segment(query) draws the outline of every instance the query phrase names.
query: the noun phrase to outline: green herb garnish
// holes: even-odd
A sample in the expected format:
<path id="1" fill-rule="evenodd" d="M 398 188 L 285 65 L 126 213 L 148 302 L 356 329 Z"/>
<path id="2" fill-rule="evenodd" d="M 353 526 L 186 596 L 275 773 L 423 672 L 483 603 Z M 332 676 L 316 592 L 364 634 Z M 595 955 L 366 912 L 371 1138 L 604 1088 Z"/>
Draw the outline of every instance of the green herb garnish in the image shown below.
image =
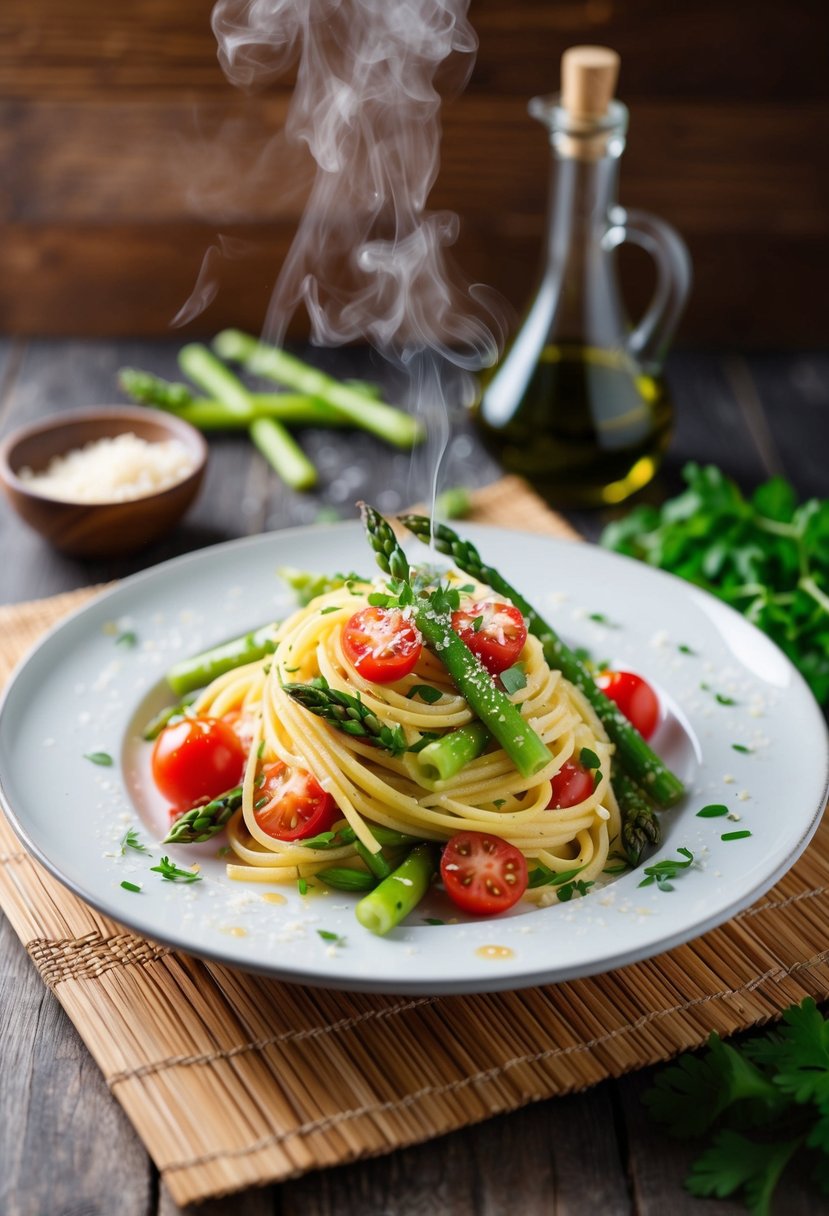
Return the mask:
<path id="1" fill-rule="evenodd" d="M 505 692 L 510 696 L 527 686 L 527 680 L 523 668 L 520 664 L 516 664 L 500 673 L 500 680 Z"/>
<path id="2" fill-rule="evenodd" d="M 115 644 L 124 646 L 128 648 L 132 648 L 136 646 L 138 639 L 137 634 L 132 631 L 124 631 L 117 636 L 115 640 Z"/>
<path id="3" fill-rule="evenodd" d="M 750 830 L 745 829 L 721 834 L 721 840 L 727 842 L 746 838 L 751 836 L 752 834 Z"/>
<path id="4" fill-rule="evenodd" d="M 139 893 L 143 890 L 141 884 L 136 884 L 127 880 L 123 880 L 120 884 L 121 888 L 133 893 Z"/>
<path id="5" fill-rule="evenodd" d="M 588 769 L 599 769 L 601 764 L 600 758 L 591 748 L 583 747 L 580 752 L 580 761 L 583 766 Z"/>
<path id="6" fill-rule="evenodd" d="M 156 872 L 160 874 L 163 880 L 172 882 L 193 883 L 201 880 L 202 876 L 200 873 L 178 867 L 165 856 L 161 858 L 160 863 L 156 866 L 150 868 L 152 872 Z"/>
<path id="7" fill-rule="evenodd" d="M 120 842 L 120 854 L 124 856 L 128 848 L 129 849 L 142 854 L 151 855 L 150 851 L 141 841 L 136 829 L 130 828 L 125 833 Z"/>
<path id="8" fill-rule="evenodd" d="M 739 753 L 744 754 L 752 754 L 752 748 L 748 746 L 742 744 L 736 743 L 731 744 L 732 749 Z"/>
<path id="9" fill-rule="evenodd" d="M 297 883 L 298 893 L 302 896 L 307 895 L 308 889 L 308 885 L 307 880 L 303 877 L 299 877 Z"/>
<path id="10" fill-rule="evenodd" d="M 428 685 L 419 684 L 413 686 L 407 694 L 407 699 L 412 699 L 417 696 L 426 703 L 433 704 L 440 700 L 443 694 L 440 690 Z"/>
<path id="11" fill-rule="evenodd" d="M 713 818 L 726 816 L 728 813 L 728 807 L 722 804 L 710 804 L 700 809 L 697 813 L 697 817 L 706 818 Z"/>
<path id="12" fill-rule="evenodd" d="M 643 872 L 646 876 L 637 886 L 644 887 L 656 883 L 660 891 L 669 892 L 673 890 L 672 882 L 693 864 L 694 856 L 687 848 L 681 847 L 676 851 L 686 860 L 670 859 L 663 859 L 645 867 Z"/>
<path id="13" fill-rule="evenodd" d="M 316 931 L 322 940 L 340 946 L 345 945 L 345 937 L 330 931 L 319 929 Z"/>
<path id="14" fill-rule="evenodd" d="M 113 765 L 113 757 L 106 752 L 100 751 L 98 752 L 84 754 L 84 758 L 96 765 L 104 767 L 109 767 Z"/>

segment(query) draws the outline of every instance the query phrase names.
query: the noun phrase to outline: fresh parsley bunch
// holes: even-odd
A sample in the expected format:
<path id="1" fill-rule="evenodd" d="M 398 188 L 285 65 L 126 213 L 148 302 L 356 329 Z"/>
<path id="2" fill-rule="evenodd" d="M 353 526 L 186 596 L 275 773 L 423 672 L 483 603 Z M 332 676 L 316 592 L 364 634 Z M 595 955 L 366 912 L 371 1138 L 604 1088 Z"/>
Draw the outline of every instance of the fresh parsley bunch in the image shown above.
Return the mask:
<path id="1" fill-rule="evenodd" d="M 652 1118 L 678 1138 L 696 1138 L 716 1128 L 707 1148 L 693 1164 L 685 1185 L 694 1196 L 742 1196 L 752 1216 L 767 1216 L 778 1179 L 793 1160 L 808 1173 L 822 1194 L 829 1197 L 829 1024 L 810 998 L 784 1012 L 782 1024 L 737 1046 L 725 1043 L 713 1032 L 703 1056 L 687 1054 L 657 1075 L 653 1088 L 643 1096 Z"/>
<path id="2" fill-rule="evenodd" d="M 689 463 L 682 472 L 688 489 L 659 508 L 643 504 L 605 529 L 601 544 L 688 579 L 727 602 L 770 636 L 798 667 L 821 704 L 829 705 L 829 500 L 810 500 L 799 506 L 792 486 L 781 477 L 772 478 L 747 499 L 730 479 L 714 466 L 703 467 Z"/>

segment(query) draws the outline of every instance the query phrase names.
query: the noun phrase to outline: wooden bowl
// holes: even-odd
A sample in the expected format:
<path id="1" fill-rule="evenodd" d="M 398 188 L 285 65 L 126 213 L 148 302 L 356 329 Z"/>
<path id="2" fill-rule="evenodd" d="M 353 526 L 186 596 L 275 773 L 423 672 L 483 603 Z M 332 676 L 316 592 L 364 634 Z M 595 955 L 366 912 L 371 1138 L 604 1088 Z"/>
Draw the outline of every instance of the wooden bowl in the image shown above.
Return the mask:
<path id="1" fill-rule="evenodd" d="M 207 462 L 207 445 L 199 431 L 175 416 L 144 407 L 108 406 L 65 412 L 14 431 L 0 445 L 0 481 L 9 501 L 21 518 L 61 551 L 79 557 L 113 557 L 134 552 L 165 534 L 186 511 L 200 488 Z M 92 504 L 62 501 L 30 488 L 17 474 L 25 467 L 42 472 L 52 458 L 101 439 L 114 437 L 128 431 L 149 442 L 178 439 L 193 457 L 194 469 L 185 479 L 168 488 L 140 498 Z"/>

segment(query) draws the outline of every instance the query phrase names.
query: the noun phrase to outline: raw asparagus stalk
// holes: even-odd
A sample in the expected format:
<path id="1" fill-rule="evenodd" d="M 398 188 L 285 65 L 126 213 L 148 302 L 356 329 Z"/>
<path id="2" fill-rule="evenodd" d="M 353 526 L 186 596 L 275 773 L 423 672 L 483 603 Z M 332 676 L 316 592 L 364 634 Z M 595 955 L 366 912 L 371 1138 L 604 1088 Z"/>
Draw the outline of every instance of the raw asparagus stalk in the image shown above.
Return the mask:
<path id="1" fill-rule="evenodd" d="M 249 373 L 266 377 L 288 388 L 322 400 L 334 407 L 354 424 L 401 448 L 410 448 L 423 438 L 423 430 L 415 419 L 401 411 L 376 400 L 362 391 L 340 382 L 278 348 L 261 343 L 251 336 L 236 330 L 225 330 L 216 337 L 213 346 L 220 358 L 242 363 Z"/>
<path id="2" fill-rule="evenodd" d="M 281 423 L 272 418 L 255 418 L 250 425 L 251 437 L 279 475 L 292 489 L 308 489 L 316 483 L 317 472 L 300 447 Z M 231 411 L 249 420 L 252 414 L 250 396 L 244 385 L 205 347 L 198 344 L 188 344 L 179 353 L 179 366 L 203 390 L 212 394 Z"/>
<path id="3" fill-rule="evenodd" d="M 203 688 L 219 676 L 233 669 L 255 661 L 273 653 L 277 647 L 273 637 L 277 627 L 274 623 L 183 660 L 168 671 L 166 679 L 173 692 L 180 697 L 196 689 Z"/>
<path id="4" fill-rule="evenodd" d="M 686 793 L 683 784 L 669 769 L 609 698 L 598 688 L 586 667 L 520 593 L 494 568 L 485 564 L 474 546 L 461 538 L 445 524 L 435 524 L 434 529 L 427 516 L 403 515 L 400 522 L 426 543 L 433 542 L 438 551 L 451 557 L 459 569 L 509 598 L 525 617 L 528 629 L 541 641 L 546 661 L 553 668 L 557 669 L 587 697 L 616 746 L 619 763 L 631 777 L 661 808 L 673 805 Z"/>
<path id="5" fill-rule="evenodd" d="M 437 868 L 437 850 L 432 846 L 422 844 L 416 846 L 399 866 L 356 905 L 355 912 L 358 920 L 365 928 L 378 935 L 385 935 L 405 918 L 421 900 L 427 891 Z"/>
<path id="6" fill-rule="evenodd" d="M 284 691 L 310 712 L 322 718 L 346 734 L 382 748 L 397 756 L 406 751 L 407 746 L 405 736 L 400 726 L 390 727 L 381 722 L 374 712 L 357 696 L 330 687 L 323 677 L 318 677 L 311 683 L 287 683 L 282 685 Z"/>
<path id="7" fill-rule="evenodd" d="M 441 662 L 475 714 L 500 744 L 522 775 L 531 776 L 549 764 L 551 756 L 544 742 L 502 690 L 497 687 L 490 675 L 452 628 L 450 611 L 439 606 L 434 595 L 415 596 L 412 606 L 413 619 L 426 644 Z M 374 508 L 362 503 L 361 508 L 364 525 L 379 566 L 395 579 L 409 584 L 410 573 L 408 561 L 389 524 Z"/>
<path id="8" fill-rule="evenodd" d="M 204 805 L 192 808 L 176 819 L 162 843 L 170 843 L 179 845 L 201 843 L 208 840 L 223 830 L 233 815 L 242 806 L 242 786 L 237 786 Z"/>
<path id="9" fill-rule="evenodd" d="M 417 754 L 416 761 L 418 767 L 422 770 L 424 778 L 430 781 L 447 780 L 454 776 L 484 751 L 490 739 L 490 734 L 480 722 L 474 722 L 455 730 L 428 744 Z"/>
<path id="10" fill-rule="evenodd" d="M 250 435 L 255 445 L 285 483 L 292 488 L 298 490 L 310 489 L 316 484 L 318 475 L 316 468 L 281 423 L 272 418 L 258 417 L 250 425 Z"/>
<path id="11" fill-rule="evenodd" d="M 122 391 L 139 403 L 176 412 L 192 403 L 193 396 L 190 390 L 185 384 L 178 382 L 171 382 L 139 369 L 121 368 L 118 374 L 118 383 Z"/>
<path id="12" fill-rule="evenodd" d="M 655 809 L 638 786 L 617 766 L 613 766 L 612 783 L 620 809 L 622 825 L 621 830 L 621 841 L 625 854 L 632 866 L 638 866 L 648 845 L 657 846 L 661 841 L 661 828 Z"/>

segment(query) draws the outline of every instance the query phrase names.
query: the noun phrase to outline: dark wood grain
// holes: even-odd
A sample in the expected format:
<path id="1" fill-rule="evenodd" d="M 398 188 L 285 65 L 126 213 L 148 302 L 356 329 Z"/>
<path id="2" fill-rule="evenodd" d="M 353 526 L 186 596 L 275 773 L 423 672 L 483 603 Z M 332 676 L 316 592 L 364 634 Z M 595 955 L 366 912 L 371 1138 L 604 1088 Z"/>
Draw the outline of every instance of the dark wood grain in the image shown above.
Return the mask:
<path id="1" fill-rule="evenodd" d="M 623 174 L 622 201 L 660 213 L 680 228 L 690 244 L 696 271 L 694 294 L 680 334 L 682 340 L 743 347 L 765 343 L 806 347 L 825 341 L 821 302 L 829 270 L 829 177 L 822 149 L 829 116 L 829 75 L 824 62 L 829 10 L 817 0 L 761 0 L 750 9 L 700 0 L 679 7 L 648 0 L 576 0 L 554 5 L 542 0 L 476 0 L 470 14 L 481 39 L 477 64 L 465 96 L 445 106 L 442 169 L 431 204 L 458 211 L 464 226 L 457 253 L 469 278 L 498 288 L 515 308 L 521 308 L 534 281 L 545 208 L 548 153 L 543 133 L 525 112 L 529 96 L 556 88 L 560 52 L 575 41 L 606 41 L 622 52 L 621 96 L 630 102 L 632 121 Z M 247 244 L 248 255 L 221 263 L 217 298 L 195 327 L 205 333 L 229 323 L 260 327 L 272 281 L 289 245 L 308 178 L 277 138 L 289 100 L 292 75 L 247 98 L 222 78 L 209 25 L 210 0 L 143 0 L 117 7 L 100 0 L 6 0 L 0 24 L 0 331 L 60 335 L 162 335 L 196 280 L 202 258 L 219 232 Z M 644 258 L 629 267 L 634 312 L 640 310 L 652 274 Z M 307 320 L 297 316 L 294 333 L 303 333 Z"/>
<path id="2" fill-rule="evenodd" d="M 63 1213 L 75 1216 L 104 1216 L 116 1209 L 120 1216 L 149 1216 L 157 1183 L 147 1154 L 120 1107 L 110 1096 L 102 1075 L 52 994 L 45 988 L 16 936 L 0 915 L 0 1175 L 0 1210 L 6 1216 L 37 1216 Z"/>
<path id="3" fill-rule="evenodd" d="M 646 1072 L 559 1100 L 546 1102 L 397 1154 L 202 1205 L 197 1216 L 413 1216 L 422 1212 L 498 1216 L 504 1212 L 654 1216 L 739 1216 L 739 1203 L 692 1200 L 681 1187 L 691 1154 L 651 1125 L 640 1102 L 651 1075 Z M 109 1215 L 114 1195 L 124 1216 L 174 1216 L 177 1210 L 158 1183 L 156 1173 L 53 996 L 45 989 L 6 924 L 0 920 L 0 1205 L 3 1216 Z M 30 598 L 122 574 L 207 542 L 312 519 L 322 505 L 346 510 L 356 493 L 385 499 L 387 510 L 409 495 L 408 460 L 359 435 L 308 431 L 302 438 L 324 471 L 320 494 L 305 497 L 285 491 L 241 435 L 211 438 L 212 455 L 207 491 L 184 527 L 131 563 L 85 564 L 58 557 L 5 511 L 0 516 L 2 600 Z M 647 492 L 653 497 L 676 491 L 685 460 L 715 461 L 749 490 L 772 471 L 783 470 L 803 493 L 826 493 L 823 460 L 829 432 L 829 360 L 825 355 L 722 357 L 690 352 L 672 356 L 667 374 L 677 409 L 676 431 L 660 483 Z M 19 422 L 74 405 L 111 400 L 117 367 L 127 362 L 175 376 L 175 347 L 168 343 L 39 343 L 25 347 L 0 342 L 0 434 Z M 453 442 L 449 479 L 480 485 L 496 473 L 468 427 L 460 421 Z M 326 352 L 325 363 L 335 373 L 387 378 L 392 395 L 396 385 L 391 370 L 359 351 Z M 809 1216 L 820 1209 L 804 1178 L 785 1179 L 778 1207 L 787 1216 Z M 587 535 L 596 537 L 604 517 L 584 514 L 570 516 Z"/>

